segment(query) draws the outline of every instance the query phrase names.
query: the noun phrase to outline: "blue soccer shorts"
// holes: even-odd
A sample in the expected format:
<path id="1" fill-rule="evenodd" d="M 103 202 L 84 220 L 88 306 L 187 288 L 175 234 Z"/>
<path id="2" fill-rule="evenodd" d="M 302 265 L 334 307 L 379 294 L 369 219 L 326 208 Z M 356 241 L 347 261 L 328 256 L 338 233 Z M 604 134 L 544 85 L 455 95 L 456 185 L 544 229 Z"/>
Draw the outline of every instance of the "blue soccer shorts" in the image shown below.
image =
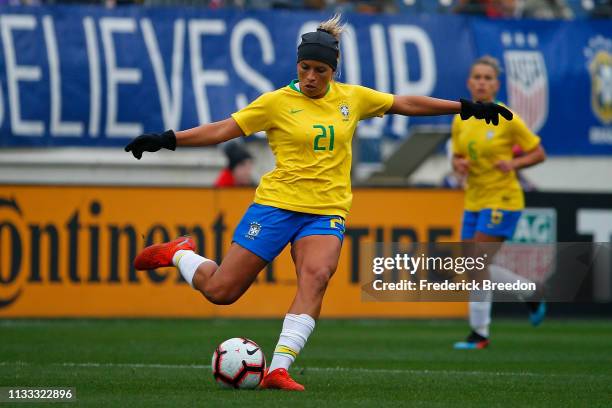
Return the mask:
<path id="1" fill-rule="evenodd" d="M 473 239 L 477 232 L 497 237 L 502 237 L 508 239 L 512 238 L 521 215 L 521 211 L 500 210 L 487 208 L 480 211 L 471 211 L 465 210 L 463 216 L 461 235 L 461 240 Z"/>
<path id="2" fill-rule="evenodd" d="M 285 247 L 289 243 L 293 243 L 303 237 L 313 235 L 335 235 L 342 243 L 345 230 L 344 219 L 340 216 L 334 216 L 310 214 L 291 211 L 269 206 L 253 203 L 249 208 L 236 228 L 232 240 L 270 263 Z"/>

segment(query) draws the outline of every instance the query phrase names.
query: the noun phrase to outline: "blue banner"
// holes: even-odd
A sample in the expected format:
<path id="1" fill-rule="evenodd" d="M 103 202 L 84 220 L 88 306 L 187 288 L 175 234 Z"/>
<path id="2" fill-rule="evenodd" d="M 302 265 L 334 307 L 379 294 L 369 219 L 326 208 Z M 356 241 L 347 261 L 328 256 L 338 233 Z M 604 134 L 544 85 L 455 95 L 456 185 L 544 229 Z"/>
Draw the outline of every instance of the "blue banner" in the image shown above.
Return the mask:
<path id="1" fill-rule="evenodd" d="M 53 146 L 123 146 L 128 139 L 143 132 L 194 127 L 201 123 L 223 119 L 262 93 L 287 85 L 295 77 L 296 47 L 300 34 L 313 29 L 327 14 L 287 11 L 213 11 L 197 9 L 126 7 L 116 8 L 55 6 L 31 8 L 0 7 L 0 147 Z M 418 15 L 348 15 L 344 16 L 349 26 L 343 38 L 339 80 L 397 94 L 428 95 L 455 100 L 468 94 L 465 84 L 471 62 L 485 52 L 499 58 L 506 70 L 501 79 L 500 100 L 508 102 L 541 137 L 549 154 L 568 155 L 612 155 L 612 25 L 604 21 L 549 22 L 485 20 L 461 16 Z M 358 132 L 362 138 L 407 137 L 411 126 L 423 124 L 450 124 L 450 117 L 411 118 L 393 116 L 365 121 Z"/>
<path id="2" fill-rule="evenodd" d="M 560 155 L 612 155 L 612 23 L 608 20 L 548 21 L 496 21 L 480 19 L 472 19 L 470 29 L 474 37 L 475 51 L 477 55 L 489 54 L 499 59 L 505 69 L 499 95 L 500 99 L 507 102 L 525 120 L 532 130 L 542 136 L 543 143 L 548 153 Z"/>

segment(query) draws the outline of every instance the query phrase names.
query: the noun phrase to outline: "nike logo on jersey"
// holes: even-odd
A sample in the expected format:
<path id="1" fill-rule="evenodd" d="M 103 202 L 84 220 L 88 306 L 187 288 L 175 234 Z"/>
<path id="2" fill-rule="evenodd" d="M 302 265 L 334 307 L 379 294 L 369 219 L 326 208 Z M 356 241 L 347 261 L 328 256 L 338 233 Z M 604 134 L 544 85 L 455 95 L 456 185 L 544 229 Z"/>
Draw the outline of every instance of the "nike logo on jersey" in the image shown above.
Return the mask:
<path id="1" fill-rule="evenodd" d="M 256 348 L 252 350 L 248 350 L 248 348 L 246 351 L 248 355 L 254 355 L 259 349 L 260 348 Z"/>
<path id="2" fill-rule="evenodd" d="M 298 113 L 304 110 L 305 109 L 291 109 L 290 113 L 293 114 Z"/>

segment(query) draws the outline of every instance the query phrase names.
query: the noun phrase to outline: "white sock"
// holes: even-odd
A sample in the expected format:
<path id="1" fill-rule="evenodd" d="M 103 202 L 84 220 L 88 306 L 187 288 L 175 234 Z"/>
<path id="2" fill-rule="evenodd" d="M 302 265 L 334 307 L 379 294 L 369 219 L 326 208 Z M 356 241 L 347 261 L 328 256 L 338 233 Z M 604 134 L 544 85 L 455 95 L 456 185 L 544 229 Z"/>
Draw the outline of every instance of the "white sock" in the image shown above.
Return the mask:
<path id="1" fill-rule="evenodd" d="M 489 266 L 489 270 L 492 281 L 499 283 L 515 283 L 517 280 L 521 282 L 527 284 L 534 282 L 529 279 L 521 276 L 506 268 L 494 264 Z M 517 296 L 519 300 L 523 301 L 530 298 L 534 295 L 535 291 L 531 290 L 517 290 L 512 293 Z"/>
<path id="2" fill-rule="evenodd" d="M 202 263 L 207 262 L 213 262 L 212 260 L 208 259 L 197 254 L 193 251 L 189 250 L 178 250 L 173 257 L 173 263 L 179 270 L 184 279 L 188 282 L 191 287 L 193 287 L 193 278 L 197 269 Z"/>
<path id="3" fill-rule="evenodd" d="M 469 324 L 473 331 L 484 337 L 489 338 L 489 328 L 491 321 L 492 295 L 491 291 L 478 291 L 472 295 L 476 296 L 479 301 L 473 302 L 474 301 L 469 302 Z"/>
<path id="4" fill-rule="evenodd" d="M 269 371 L 271 372 L 278 368 L 283 368 L 288 369 L 290 365 L 294 362 L 298 354 L 305 345 L 315 326 L 315 320 L 310 316 L 306 314 L 286 314 L 279 340 L 275 349 Z"/>

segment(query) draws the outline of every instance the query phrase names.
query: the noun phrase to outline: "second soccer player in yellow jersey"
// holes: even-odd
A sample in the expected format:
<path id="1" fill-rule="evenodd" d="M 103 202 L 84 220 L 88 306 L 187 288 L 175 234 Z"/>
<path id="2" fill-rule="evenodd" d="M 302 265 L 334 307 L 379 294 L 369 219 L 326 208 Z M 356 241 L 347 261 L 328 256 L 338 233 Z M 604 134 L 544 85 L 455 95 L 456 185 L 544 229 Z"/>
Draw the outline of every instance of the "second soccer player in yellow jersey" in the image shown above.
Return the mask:
<path id="1" fill-rule="evenodd" d="M 502 119 L 497 127 L 471 118 L 463 121 L 458 115 L 454 119 L 451 131 L 454 169 L 467 177 L 461 236 L 464 242 L 480 242 L 499 243 L 512 238 L 524 206 L 523 192 L 516 174 L 517 170 L 540 163 L 545 159 L 545 153 L 540 144 L 540 138 L 532 133 L 519 116 L 515 115 L 511 121 Z M 482 349 L 489 345 L 489 328 L 491 320 L 491 292 L 471 294 L 476 301 L 470 301 L 469 308 L 471 332 L 465 341 L 455 343 L 455 349 Z M 467 84 L 474 100 L 485 102 L 494 101 L 499 87 L 499 79 L 500 68 L 496 59 L 488 56 L 479 59 L 472 65 Z M 533 293 L 520 294 L 529 307 L 531 321 L 535 326 L 541 322 L 545 313 L 545 303 L 541 301 L 527 301 L 533 297 Z M 506 268 L 494 264 L 489 266 L 488 271 L 492 280 L 513 282 L 522 278 Z M 516 145 L 527 153 L 517 158 L 513 158 L 513 149 Z M 494 255 L 494 251 L 489 251 L 489 256 Z M 498 249 L 499 245 L 493 246 Z"/>
<path id="2" fill-rule="evenodd" d="M 524 152 L 531 152 L 535 150 L 539 157 L 541 152 L 540 138 L 531 132 L 520 117 L 516 116 L 510 121 L 502 120 L 497 127 L 472 118 L 463 122 L 458 115 L 454 118 L 452 126 L 452 147 L 454 154 L 469 163 L 469 168 L 465 201 L 465 211 L 479 211 L 486 208 L 502 210 L 518 211 L 524 209 L 524 201 L 523 192 L 515 173 L 516 167 L 500 167 L 498 163 L 513 163 L 513 146 L 519 146 Z"/>
<path id="3" fill-rule="evenodd" d="M 286 316 L 270 367 L 262 382 L 264 388 L 303 391 L 304 387 L 289 376 L 287 370 L 306 343 L 315 326 L 328 283 L 337 268 L 344 232 L 344 223 L 351 205 L 352 197 L 350 181 L 351 142 L 359 120 L 391 113 L 406 115 L 439 115 L 461 113 L 463 118 L 473 117 L 497 124 L 501 115 L 511 120 L 512 113 L 498 104 L 449 101 L 422 96 L 393 95 L 358 86 L 339 83 L 333 80 L 339 61 L 339 41 L 342 28 L 337 16 L 320 24 L 317 30 L 303 35 L 297 53 L 297 79 L 281 89 L 263 94 L 248 106 L 222 121 L 206 124 L 184 131 L 140 135 L 125 148 L 139 160 L 145 151 L 154 152 L 164 148 L 173 150 L 178 146 L 202 146 L 211 145 L 264 130 L 276 159 L 276 168 L 262 178 L 252 204 L 235 230 L 232 245 L 220 265 L 195 253 L 193 240 L 184 237 L 167 243 L 146 247 L 135 259 L 135 268 L 142 270 L 175 265 L 186 280 L 210 301 L 220 305 L 233 303 L 249 288 L 260 271 L 290 243 L 297 276 L 297 292 Z"/>

